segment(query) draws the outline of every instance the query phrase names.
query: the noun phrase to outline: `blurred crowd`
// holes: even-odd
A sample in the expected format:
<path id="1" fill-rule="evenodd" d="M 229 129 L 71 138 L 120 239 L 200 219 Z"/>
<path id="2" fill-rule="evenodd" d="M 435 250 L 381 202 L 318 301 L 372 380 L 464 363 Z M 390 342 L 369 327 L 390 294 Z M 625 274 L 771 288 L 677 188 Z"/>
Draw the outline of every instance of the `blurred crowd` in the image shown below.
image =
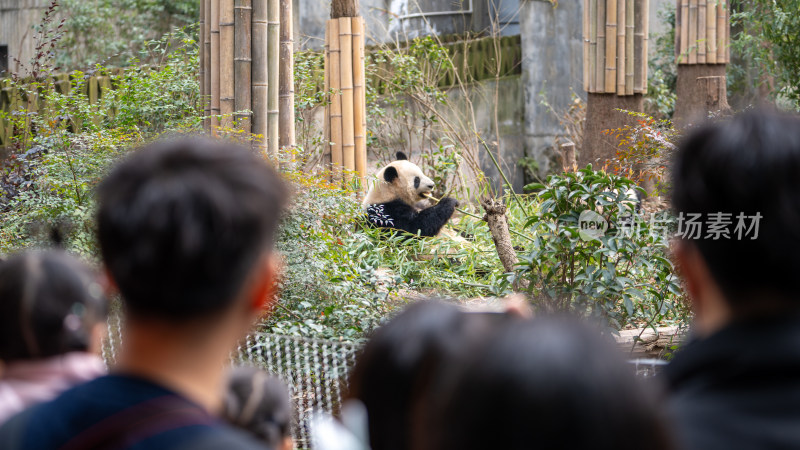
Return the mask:
<path id="1" fill-rule="evenodd" d="M 516 303 L 503 312 L 468 312 L 451 302 L 433 299 L 416 301 L 371 334 L 351 373 L 340 417 L 320 417 L 313 422 L 314 446 L 322 450 L 495 449 L 769 449 L 800 448 L 800 312 L 794 280 L 800 264 L 800 118 L 770 111 L 756 111 L 693 129 L 682 143 L 673 165 L 670 197 L 676 216 L 739 213 L 763 217 L 753 239 L 681 238 L 674 241 L 673 256 L 694 312 L 693 332 L 661 374 L 653 380 L 639 380 L 602 327 L 571 316 L 535 313 Z M 98 272 L 72 256 L 57 250 L 23 251 L 0 262 L 0 449 L 292 449 L 293 404 L 286 385 L 256 367 L 230 367 L 230 351 L 274 305 L 280 264 L 274 248 L 275 234 L 291 193 L 279 175 L 250 150 L 234 144 L 197 138 L 163 141 L 138 150 L 115 167 L 98 188 L 97 229 L 103 268 Z M 119 295 L 125 319 L 120 355 L 109 372 L 101 358 L 111 295 Z"/>

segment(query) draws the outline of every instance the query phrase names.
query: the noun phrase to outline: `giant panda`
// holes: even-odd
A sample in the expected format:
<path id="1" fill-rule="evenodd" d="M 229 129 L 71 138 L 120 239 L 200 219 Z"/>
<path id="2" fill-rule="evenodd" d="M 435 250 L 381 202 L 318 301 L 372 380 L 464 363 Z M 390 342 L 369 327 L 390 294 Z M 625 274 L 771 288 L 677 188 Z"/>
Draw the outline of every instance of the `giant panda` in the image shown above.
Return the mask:
<path id="1" fill-rule="evenodd" d="M 398 152 L 396 160 L 376 173 L 378 180 L 370 190 L 362 203 L 370 224 L 377 227 L 403 230 L 409 233 L 429 237 L 436 236 L 452 216 L 458 204 L 457 200 L 447 197 L 440 200 L 438 204 L 421 209 L 418 204 L 427 199 L 427 195 L 431 193 L 435 185 L 431 179 L 424 175 L 421 169 L 410 161 L 403 152 Z"/>

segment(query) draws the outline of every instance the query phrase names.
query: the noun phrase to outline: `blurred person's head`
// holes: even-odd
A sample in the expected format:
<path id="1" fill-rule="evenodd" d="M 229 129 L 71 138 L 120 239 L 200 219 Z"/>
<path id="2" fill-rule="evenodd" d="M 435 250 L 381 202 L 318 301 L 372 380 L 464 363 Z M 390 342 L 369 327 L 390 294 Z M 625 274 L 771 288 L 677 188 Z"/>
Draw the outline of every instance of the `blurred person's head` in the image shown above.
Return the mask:
<path id="1" fill-rule="evenodd" d="M 428 413 L 439 400 L 436 395 L 442 388 L 441 383 L 449 369 L 474 349 L 484 336 L 492 331 L 498 323 L 503 323 L 510 320 L 510 316 L 502 313 L 469 313 L 461 311 L 457 306 L 439 301 L 427 300 L 413 304 L 374 333 L 357 359 L 350 381 L 349 397 L 361 401 L 367 409 L 370 446 L 374 450 L 403 450 L 413 448 L 416 435 L 427 433 Z"/>
<path id="2" fill-rule="evenodd" d="M 518 450 L 534 448 L 551 449 L 591 448 L 599 450 L 670 449 L 667 431 L 662 422 L 653 398 L 637 383 L 632 370 L 598 332 L 579 323 L 564 319 L 538 318 L 514 323 L 491 335 L 487 343 L 471 355 L 454 374 L 445 405 L 437 412 L 435 420 L 437 432 L 429 435 L 428 440 L 417 448 L 473 450 L 497 449 Z"/>
<path id="3" fill-rule="evenodd" d="M 289 193 L 279 175 L 249 149 L 230 143 L 199 139 L 185 139 L 156 143 L 138 151 L 115 168 L 99 187 L 98 235 L 103 259 L 111 278 L 123 296 L 125 309 L 131 319 L 139 322 L 168 323 L 174 327 L 202 322 L 208 332 L 208 324 L 222 324 L 236 315 L 242 332 L 246 331 L 252 320 L 271 301 L 276 273 L 276 260 L 272 252 L 277 226 Z"/>
<path id="4" fill-rule="evenodd" d="M 287 386 L 283 382 L 261 370 L 253 367 L 238 367 L 233 369 L 228 382 L 228 388 L 225 400 L 224 417 L 229 423 L 254 435 L 271 448 L 277 450 L 291 450 L 293 446 L 293 440 L 290 433 L 293 410 Z"/>
<path id="5" fill-rule="evenodd" d="M 800 251 L 800 119 L 796 116 L 774 112 L 761 111 L 745 113 L 722 122 L 709 124 L 692 131 L 681 144 L 672 171 L 672 205 L 677 215 L 684 218 L 683 231 L 690 230 L 686 220 L 692 215 L 697 215 L 704 226 L 699 236 L 691 233 L 675 242 L 674 254 L 695 310 L 695 329 L 701 334 L 709 334 L 732 320 L 759 315 L 779 313 L 800 308 L 800 299 L 794 279 L 800 268 L 796 254 Z M 710 223 L 722 224 L 728 230 L 728 237 L 710 233 Z"/>
<path id="6" fill-rule="evenodd" d="M 7 261 L 0 263 L 0 359 L 8 363 L 23 360 L 43 359 L 72 352 L 92 352 L 99 355 L 108 311 L 108 303 L 96 273 L 76 258 L 59 251 L 28 251 L 11 256 Z"/>
<path id="7" fill-rule="evenodd" d="M 99 187 L 98 236 L 102 256 L 111 282 L 121 293 L 125 316 L 122 351 L 117 361 L 118 370 L 168 386 L 213 411 L 222 407 L 225 363 L 236 342 L 249 332 L 256 320 L 275 302 L 278 258 L 273 249 L 280 217 L 288 199 L 287 187 L 278 174 L 250 149 L 232 143 L 200 139 L 161 141 L 137 151 L 113 169 Z"/>

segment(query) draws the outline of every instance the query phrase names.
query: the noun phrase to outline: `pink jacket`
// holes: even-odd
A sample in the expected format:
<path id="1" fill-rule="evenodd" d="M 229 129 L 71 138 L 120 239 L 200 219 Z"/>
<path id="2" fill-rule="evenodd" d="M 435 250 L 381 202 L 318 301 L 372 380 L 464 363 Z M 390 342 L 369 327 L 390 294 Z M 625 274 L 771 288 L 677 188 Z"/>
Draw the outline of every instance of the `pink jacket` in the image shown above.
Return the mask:
<path id="1" fill-rule="evenodd" d="M 93 354 L 82 352 L 74 352 L 46 359 L 36 360 L 27 360 L 11 362 L 0 369 L 0 424 L 30 406 L 53 399 L 67 389 L 105 374 L 106 369 L 102 359 Z"/>

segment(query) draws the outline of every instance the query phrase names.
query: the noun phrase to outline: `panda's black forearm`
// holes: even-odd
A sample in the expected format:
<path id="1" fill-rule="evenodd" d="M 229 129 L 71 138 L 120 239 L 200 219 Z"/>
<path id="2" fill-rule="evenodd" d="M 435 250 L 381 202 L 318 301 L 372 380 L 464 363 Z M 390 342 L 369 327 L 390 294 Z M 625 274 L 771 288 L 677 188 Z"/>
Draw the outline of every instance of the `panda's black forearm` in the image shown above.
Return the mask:
<path id="1" fill-rule="evenodd" d="M 414 221 L 413 229 L 419 230 L 420 235 L 429 237 L 436 236 L 453 215 L 457 202 L 454 198 L 444 198 L 437 205 L 420 211 Z"/>

